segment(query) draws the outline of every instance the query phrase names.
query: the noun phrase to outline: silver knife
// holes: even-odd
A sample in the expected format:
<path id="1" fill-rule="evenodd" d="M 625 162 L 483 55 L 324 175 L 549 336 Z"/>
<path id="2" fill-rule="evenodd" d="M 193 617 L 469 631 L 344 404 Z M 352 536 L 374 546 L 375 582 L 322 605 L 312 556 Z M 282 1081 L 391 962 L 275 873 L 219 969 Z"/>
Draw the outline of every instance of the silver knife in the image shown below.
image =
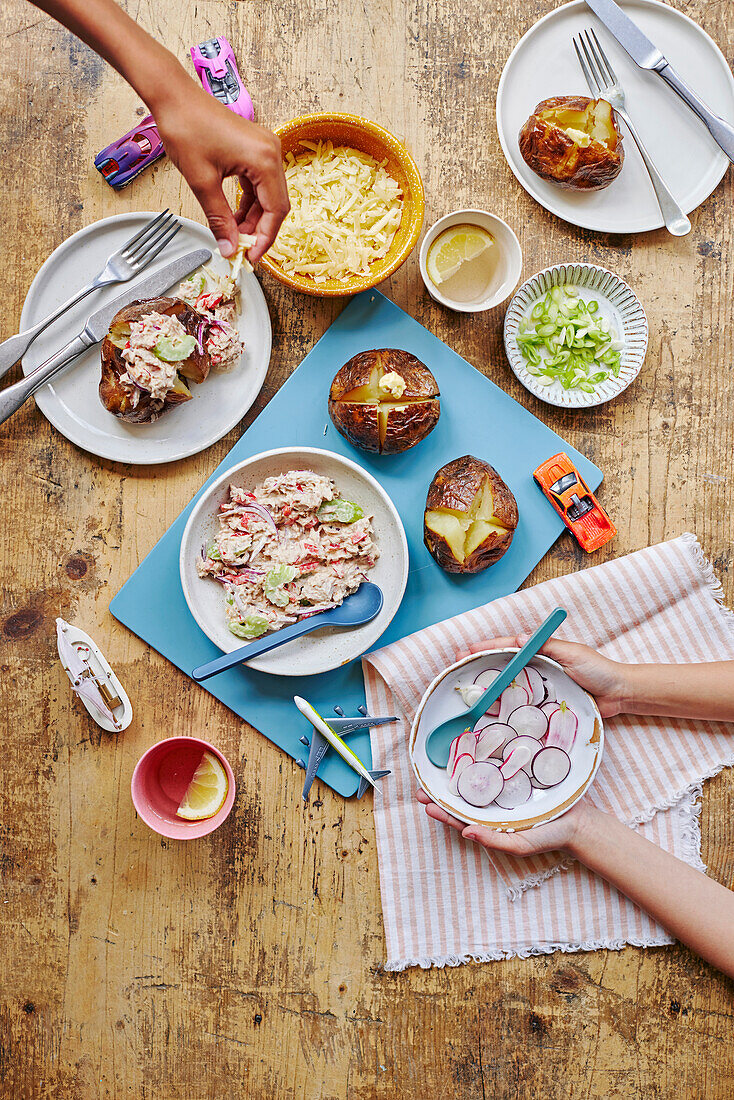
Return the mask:
<path id="1" fill-rule="evenodd" d="M 612 0 L 586 0 L 587 4 L 640 68 L 656 72 L 678 95 L 700 119 L 708 129 L 711 135 L 730 160 L 734 163 L 734 127 L 711 111 L 709 107 L 686 84 L 669 63 L 663 54 L 647 37 L 632 19 Z"/>
<path id="2" fill-rule="evenodd" d="M 58 352 L 36 368 L 24 378 L 0 392 L 0 424 L 6 421 L 29 397 L 87 349 L 104 339 L 113 318 L 118 311 L 134 301 L 157 297 L 212 258 L 211 250 L 202 248 L 191 252 L 173 261 L 126 289 L 123 293 L 91 315 L 82 330 Z"/>

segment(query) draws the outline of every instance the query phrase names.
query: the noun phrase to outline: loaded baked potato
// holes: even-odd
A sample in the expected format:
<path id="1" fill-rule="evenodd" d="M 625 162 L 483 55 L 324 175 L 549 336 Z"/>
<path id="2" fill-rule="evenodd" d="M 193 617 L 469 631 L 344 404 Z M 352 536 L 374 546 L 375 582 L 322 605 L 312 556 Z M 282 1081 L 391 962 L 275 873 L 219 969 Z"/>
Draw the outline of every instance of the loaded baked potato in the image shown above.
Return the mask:
<path id="1" fill-rule="evenodd" d="M 358 353 L 337 372 L 330 389 L 328 406 L 331 419 L 341 434 L 356 446 L 368 451 L 385 454 L 399 453 L 412 447 L 425 438 L 436 425 L 440 414 L 439 388 L 431 371 L 411 353 L 398 349 L 376 349 Z"/>
<path id="2" fill-rule="evenodd" d="M 176 298 L 161 297 L 153 299 L 133 302 L 115 314 L 101 348 L 101 378 L 99 386 L 100 398 L 106 409 L 118 417 L 132 423 L 153 422 L 169 409 L 191 399 L 192 395 L 185 381 L 200 383 L 207 378 L 211 363 L 202 326 L 207 324 L 206 319 L 190 306 Z"/>
<path id="3" fill-rule="evenodd" d="M 476 573 L 482 571 L 500 559 L 509 548 L 518 522 L 518 510 L 514 495 L 494 468 L 479 458 L 467 455 L 450 462 L 436 472 L 428 491 L 424 519 L 424 542 L 433 557 L 444 570 L 451 573 Z"/>
<path id="4" fill-rule="evenodd" d="M 570 189 L 593 190 L 605 188 L 616 178 L 621 170 L 624 157 L 622 137 L 614 110 L 607 101 L 580 96 L 559 96 L 540 102 L 519 133 L 519 148 L 524 160 L 532 170 L 542 178 Z"/>

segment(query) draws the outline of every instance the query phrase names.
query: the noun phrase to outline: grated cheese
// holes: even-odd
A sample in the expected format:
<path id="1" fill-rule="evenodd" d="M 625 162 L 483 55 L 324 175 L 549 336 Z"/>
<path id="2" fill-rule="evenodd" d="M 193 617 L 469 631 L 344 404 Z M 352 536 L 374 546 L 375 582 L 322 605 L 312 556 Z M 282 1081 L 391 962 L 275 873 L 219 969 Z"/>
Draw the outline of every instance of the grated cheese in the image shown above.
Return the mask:
<path id="1" fill-rule="evenodd" d="M 371 262 L 387 254 L 401 221 L 403 201 L 400 186 L 385 169 L 386 161 L 379 163 L 369 156 L 353 148 L 303 140 L 299 144 L 306 150 L 296 156 L 292 153 L 286 154 L 284 165 L 291 208 L 268 255 L 287 273 L 310 277 L 318 283 L 331 279 L 347 282 L 350 276 L 368 274 Z"/>

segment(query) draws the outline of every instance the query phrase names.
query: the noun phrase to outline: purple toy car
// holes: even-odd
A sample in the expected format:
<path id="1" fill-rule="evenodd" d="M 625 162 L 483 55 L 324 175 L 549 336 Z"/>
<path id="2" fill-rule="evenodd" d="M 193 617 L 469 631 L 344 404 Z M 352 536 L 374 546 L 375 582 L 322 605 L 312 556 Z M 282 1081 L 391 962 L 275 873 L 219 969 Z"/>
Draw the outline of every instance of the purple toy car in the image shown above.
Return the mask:
<path id="1" fill-rule="evenodd" d="M 223 37 L 217 37 L 203 42 L 191 48 L 191 54 L 194 66 L 205 90 L 235 113 L 248 120 L 254 120 L 254 107 L 250 96 L 243 84 L 239 74 L 234 53 L 229 41 Z"/>
<path id="2" fill-rule="evenodd" d="M 95 166 L 109 184 L 115 189 L 121 189 L 147 167 L 166 153 L 152 115 L 147 115 L 141 122 L 122 137 L 109 145 L 97 155 L 94 162 Z"/>

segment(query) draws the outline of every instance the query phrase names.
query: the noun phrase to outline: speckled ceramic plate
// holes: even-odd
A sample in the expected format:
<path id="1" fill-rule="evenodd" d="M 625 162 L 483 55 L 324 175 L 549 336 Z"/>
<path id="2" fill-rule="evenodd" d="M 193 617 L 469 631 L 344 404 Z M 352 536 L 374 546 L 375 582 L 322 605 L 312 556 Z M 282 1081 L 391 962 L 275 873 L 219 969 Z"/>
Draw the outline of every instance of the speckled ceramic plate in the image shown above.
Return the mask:
<path id="1" fill-rule="evenodd" d="M 504 831 L 525 830 L 557 818 L 577 802 L 589 788 L 597 772 L 603 753 L 604 735 L 602 719 L 594 699 L 570 678 L 557 663 L 544 656 L 536 656 L 531 662 L 553 685 L 559 700 L 565 700 L 579 718 L 579 730 L 570 753 L 571 769 L 564 782 L 546 790 L 534 789 L 529 801 L 513 810 L 502 809 L 494 804 L 479 810 L 449 791 L 447 771 L 431 763 L 425 751 L 427 734 L 440 723 L 466 710 L 456 687 L 460 683 L 471 683 L 479 673 L 489 668 L 503 668 L 517 649 L 488 651 L 465 658 L 448 668 L 435 679 L 424 694 L 411 729 L 409 751 L 413 769 L 420 785 L 433 801 L 455 817 L 469 824 L 480 824 Z"/>
<path id="2" fill-rule="evenodd" d="M 248 667 L 278 675 L 312 675 L 332 670 L 358 657 L 374 645 L 390 623 L 401 603 L 408 577 L 408 546 L 401 519 L 389 496 L 376 480 L 356 463 L 333 452 L 315 448 L 281 448 L 260 453 L 229 469 L 209 487 L 190 515 L 183 534 L 180 555 L 180 575 L 185 599 L 196 622 L 213 643 L 227 653 L 245 644 L 227 629 L 222 586 L 212 581 L 198 577 L 196 566 L 201 547 L 216 533 L 219 504 L 225 500 L 230 483 L 252 489 L 266 478 L 295 469 L 308 469 L 333 479 L 343 496 L 360 504 L 373 518 L 374 536 L 380 555 L 368 578 L 382 589 L 384 598 L 382 610 L 373 621 L 356 628 L 324 627 L 248 662 Z"/>
<path id="3" fill-rule="evenodd" d="M 599 191 L 579 191 L 563 188 L 540 178 L 526 164 L 519 151 L 518 134 L 536 104 L 553 95 L 589 94 L 571 39 L 586 27 L 594 29 L 625 91 L 628 109 L 655 164 L 683 210 L 689 214 L 711 194 L 730 165 L 727 158 L 698 119 L 656 73 L 640 69 L 582 0 L 574 0 L 548 12 L 522 36 L 507 60 L 497 89 L 496 114 L 499 138 L 509 166 L 523 188 L 547 210 L 571 224 L 604 233 L 640 233 L 661 228 L 664 222 L 640 153 L 623 124 L 625 162 L 621 172 L 611 185 Z M 660 49 L 690 87 L 722 117 L 734 123 L 734 81 L 726 59 L 709 35 L 682 11 L 658 0 L 617 0 L 624 10 Z M 695 9 L 707 22 L 714 23 L 714 9 Z"/>
<path id="4" fill-rule="evenodd" d="M 241 309 L 237 327 L 246 348 L 238 364 L 226 372 L 212 371 L 204 384 L 192 386 L 193 399 L 180 405 L 152 423 L 132 424 L 113 416 L 101 403 L 98 391 L 101 370 L 100 345 L 94 345 L 34 395 L 37 406 L 60 433 L 87 452 L 105 459 L 132 464 L 159 464 L 178 460 L 205 450 L 237 424 L 254 402 L 266 377 L 271 352 L 271 326 L 267 305 L 258 281 L 252 272 L 240 273 Z M 110 254 L 156 216 L 150 212 L 121 213 L 89 225 L 63 242 L 42 265 L 29 289 L 21 315 L 20 329 L 34 325 L 101 270 Z M 121 294 L 131 283 L 112 285 L 94 293 L 67 312 L 35 340 L 23 359 L 23 370 L 26 375 L 78 333 L 91 313 Z M 216 254 L 214 241 L 209 228 L 179 216 L 182 227 L 176 237 L 145 270 L 146 276 L 195 248 L 208 247 L 215 253 L 210 265 L 224 274 L 229 266 Z"/>
<path id="5" fill-rule="evenodd" d="M 632 290 L 621 278 L 604 268 L 591 264 L 558 264 L 543 270 L 525 281 L 511 300 L 504 321 L 504 344 L 510 366 L 519 381 L 538 398 L 552 405 L 569 408 L 584 408 L 596 406 L 611 400 L 625 390 L 637 376 L 644 362 L 648 340 L 648 323 L 643 307 Z M 593 299 L 599 302 L 599 313 L 608 319 L 625 345 L 621 355 L 621 369 L 618 377 L 611 377 L 596 387 L 594 394 L 579 389 L 565 390 L 557 380 L 546 386 L 541 384 L 538 378 L 529 372 L 516 340 L 519 322 L 553 286 L 570 285 L 577 288 L 581 297 L 587 301 Z"/>

